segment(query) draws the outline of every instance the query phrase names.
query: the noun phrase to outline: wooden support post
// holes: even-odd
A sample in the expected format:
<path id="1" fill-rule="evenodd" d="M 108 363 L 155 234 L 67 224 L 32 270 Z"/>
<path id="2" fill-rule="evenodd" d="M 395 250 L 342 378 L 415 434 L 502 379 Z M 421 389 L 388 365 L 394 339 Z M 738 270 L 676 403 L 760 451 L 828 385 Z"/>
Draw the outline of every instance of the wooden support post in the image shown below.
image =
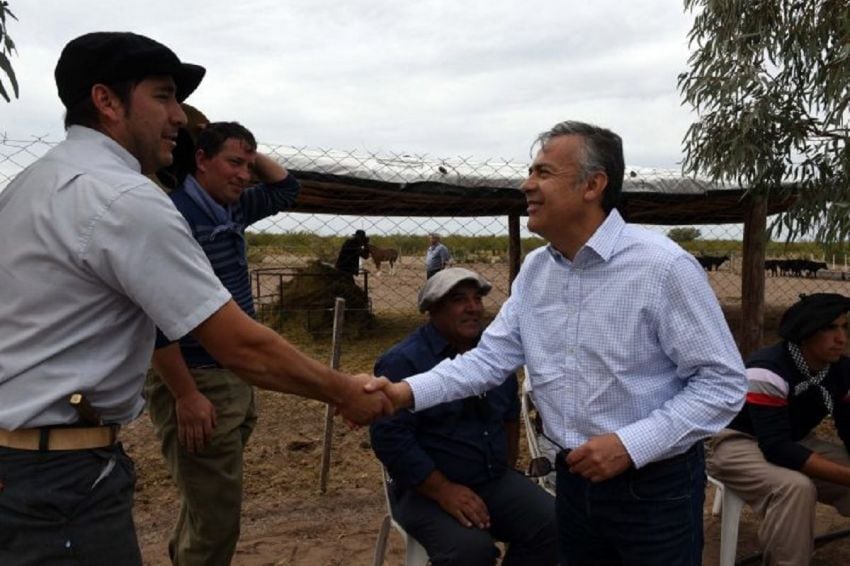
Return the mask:
<path id="1" fill-rule="evenodd" d="M 766 246 L 767 197 L 754 195 L 748 199 L 744 224 L 742 271 L 742 296 L 739 347 L 744 358 L 760 347 L 763 339 L 764 325 L 765 276 L 764 265 Z"/>
<path id="2" fill-rule="evenodd" d="M 518 274 L 520 269 L 521 255 L 521 245 L 519 221 L 519 215 L 511 213 L 508 217 L 509 243 L 509 286 L 511 285 Z"/>
<path id="3" fill-rule="evenodd" d="M 329 472 L 333 427 L 333 420 L 335 409 L 332 405 L 326 404 L 323 440 L 322 459 L 320 477 L 320 493 L 324 494 L 326 491 Z M 330 365 L 333 369 L 339 369 L 339 365 L 341 354 L 342 330 L 344 321 L 345 303 L 345 299 L 338 297 L 335 299 L 333 328 L 332 339 L 332 349 Z"/>
<path id="4" fill-rule="evenodd" d="M 277 274 L 278 282 L 278 316 L 279 326 L 278 330 L 283 332 L 284 310 L 284 297 L 283 280 L 283 276 L 282 272 Z M 309 321 L 309 315 L 307 319 Z"/>

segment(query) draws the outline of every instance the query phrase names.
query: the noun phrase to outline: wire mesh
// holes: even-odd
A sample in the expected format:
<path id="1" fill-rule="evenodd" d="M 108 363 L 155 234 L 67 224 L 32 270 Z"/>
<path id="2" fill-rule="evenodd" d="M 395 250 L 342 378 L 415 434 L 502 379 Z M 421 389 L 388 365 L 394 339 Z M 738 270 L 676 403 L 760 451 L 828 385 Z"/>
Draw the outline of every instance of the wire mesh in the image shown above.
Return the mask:
<path id="1" fill-rule="evenodd" d="M 521 181 L 527 165 L 501 160 L 477 161 L 467 156 L 447 159 L 403 153 L 331 150 L 261 143 L 260 149 L 309 180 L 318 175 L 357 184 L 357 175 L 369 180 L 362 187 L 364 193 L 384 182 L 396 185 L 396 195 L 364 212 L 363 203 L 343 198 L 327 182 L 306 212 L 283 212 L 248 227 L 249 265 L 260 318 L 277 328 L 289 319 L 303 319 L 312 332 L 330 332 L 323 322 L 333 308 L 333 294 L 345 294 L 348 283 L 365 296 L 361 305 L 348 308 L 363 311 L 363 325 L 388 312 L 415 313 L 417 292 L 425 280 L 425 257 L 429 234 L 438 233 L 451 252 L 453 264 L 474 269 L 493 283 L 493 290 L 485 303 L 494 313 L 509 294 L 509 245 L 507 216 L 494 215 L 488 210 L 478 214 L 473 204 L 463 206 L 463 191 L 478 187 L 490 191 L 513 191 Z M 814 242 L 801 240 L 789 242 L 778 240 L 769 242 L 766 265 L 766 306 L 780 308 L 792 304 L 800 294 L 822 291 L 848 293 L 848 250 L 845 242 L 826 248 Z M 685 224 L 669 226 L 648 225 L 652 229 L 669 235 L 700 260 L 722 305 L 734 307 L 741 302 L 742 224 Z M 0 137 L 0 191 L 23 170 L 58 142 L 41 137 L 19 140 Z M 361 261 L 357 275 L 341 277 L 333 268 L 343 241 L 359 230 L 363 230 L 377 250 L 394 250 L 397 254 L 393 262 L 376 253 Z M 522 254 L 542 245 L 544 241 L 521 229 Z M 454 190 L 462 198 L 450 206 L 436 205 L 429 215 L 429 197 L 437 201 L 440 194 L 452 196 Z M 291 297 L 298 279 L 312 279 L 309 293 Z M 413 199 L 422 199 L 416 215 L 404 214 Z M 433 195 L 409 190 L 416 186 L 438 187 Z M 323 198 L 335 213 L 321 213 Z M 643 178 L 651 178 L 652 171 L 639 170 Z"/>

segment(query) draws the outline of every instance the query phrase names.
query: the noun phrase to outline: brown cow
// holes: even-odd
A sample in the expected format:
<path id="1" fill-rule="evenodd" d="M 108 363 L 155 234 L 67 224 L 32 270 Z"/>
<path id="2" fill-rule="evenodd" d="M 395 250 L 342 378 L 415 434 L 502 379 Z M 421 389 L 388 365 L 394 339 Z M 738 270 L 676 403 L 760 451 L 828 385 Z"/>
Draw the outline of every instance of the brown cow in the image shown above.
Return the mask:
<path id="1" fill-rule="evenodd" d="M 390 273 L 394 275 L 395 271 L 394 264 L 398 260 L 399 254 L 398 250 L 391 248 L 383 249 L 371 244 L 368 245 L 369 253 L 375 264 L 378 273 L 381 273 L 381 263 L 387 261 L 390 265 Z"/>

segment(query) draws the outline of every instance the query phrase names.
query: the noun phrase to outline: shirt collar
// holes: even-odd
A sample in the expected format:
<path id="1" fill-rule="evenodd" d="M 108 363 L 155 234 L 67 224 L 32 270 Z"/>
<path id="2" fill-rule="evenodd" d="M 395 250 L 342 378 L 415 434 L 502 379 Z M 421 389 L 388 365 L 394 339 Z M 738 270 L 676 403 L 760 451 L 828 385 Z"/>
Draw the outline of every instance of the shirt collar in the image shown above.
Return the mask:
<path id="1" fill-rule="evenodd" d="M 585 257 L 587 253 L 591 252 L 604 261 L 608 261 L 614 253 L 616 244 L 626 224 L 617 209 L 612 209 L 603 222 L 595 231 L 584 245 L 580 248 L 576 254 L 574 263 L 581 263 L 590 259 Z M 565 258 L 551 243 L 547 245 L 548 252 L 557 260 Z"/>
<path id="2" fill-rule="evenodd" d="M 457 352 L 446 340 L 431 322 L 428 322 L 423 328 L 424 337 L 429 349 L 434 356 L 440 358 L 448 356 L 454 356 Z"/>
<path id="3" fill-rule="evenodd" d="M 182 188 L 186 193 L 208 216 L 217 225 L 222 225 L 227 224 L 232 221 L 232 208 L 223 206 L 214 200 L 204 188 L 200 185 L 195 177 L 190 174 L 185 178 Z"/>
<path id="4" fill-rule="evenodd" d="M 100 131 L 80 125 L 73 125 L 68 128 L 66 138 L 70 141 L 80 141 L 96 143 L 115 156 L 119 158 L 126 163 L 126 165 L 135 171 L 141 172 L 141 165 L 137 158 L 115 140 Z"/>
<path id="5" fill-rule="evenodd" d="M 453 358 L 459 353 L 456 348 L 447 341 L 431 322 L 428 322 L 423 328 L 424 339 L 431 353 L 439 359 L 447 357 Z"/>

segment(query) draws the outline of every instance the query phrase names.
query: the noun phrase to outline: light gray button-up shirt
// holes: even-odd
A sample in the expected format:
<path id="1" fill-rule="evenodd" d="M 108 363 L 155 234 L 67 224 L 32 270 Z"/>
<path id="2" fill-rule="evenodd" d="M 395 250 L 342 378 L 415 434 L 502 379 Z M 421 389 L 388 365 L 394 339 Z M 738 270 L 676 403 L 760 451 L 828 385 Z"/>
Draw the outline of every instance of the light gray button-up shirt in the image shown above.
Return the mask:
<path id="1" fill-rule="evenodd" d="M 127 423 L 142 410 L 141 388 L 154 345 L 155 324 L 174 340 L 186 334 L 223 306 L 231 297 L 218 280 L 183 219 L 166 195 L 141 173 L 138 161 L 114 140 L 94 130 L 74 125 L 69 129 L 67 139 L 18 175 L 0 196 L 0 428 L 11 429 L 72 423 L 79 419 L 67 401 L 72 393 L 83 392 L 107 422 Z"/>

